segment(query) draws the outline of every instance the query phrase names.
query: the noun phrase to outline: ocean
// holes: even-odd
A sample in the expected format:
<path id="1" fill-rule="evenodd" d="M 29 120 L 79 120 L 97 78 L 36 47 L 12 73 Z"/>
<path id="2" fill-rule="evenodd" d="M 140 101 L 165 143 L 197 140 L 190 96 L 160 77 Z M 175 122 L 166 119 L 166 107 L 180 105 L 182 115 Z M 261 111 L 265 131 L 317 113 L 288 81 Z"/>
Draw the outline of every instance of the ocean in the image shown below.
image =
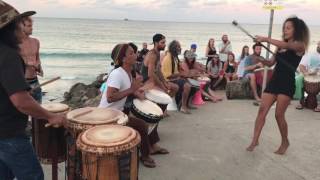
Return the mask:
<path id="1" fill-rule="evenodd" d="M 182 46 L 182 51 L 190 48 L 190 44 L 195 43 L 198 45 L 197 52 L 200 62 L 204 61 L 205 48 L 208 42 L 209 38 L 215 38 L 215 47 L 220 43 L 222 34 L 228 34 L 232 47 L 234 53 L 239 56 L 244 45 L 251 47 L 253 43 L 251 39 L 238 29 L 230 24 L 206 23 L 157 22 L 145 21 L 132 21 L 81 19 L 35 18 L 33 36 L 40 40 L 40 56 L 45 76 L 39 80 L 42 82 L 60 75 L 62 79 L 43 87 L 43 91 L 48 92 L 43 100 L 54 100 L 58 101 L 63 100 L 64 92 L 69 91 L 70 87 L 77 82 L 88 83 L 92 82 L 98 74 L 108 72 L 112 69 L 110 56 L 112 49 L 117 43 L 132 42 L 136 44 L 140 49 L 143 42 L 152 43 L 152 36 L 156 33 L 161 33 L 165 35 L 167 40 L 167 45 L 173 40 L 179 40 Z M 268 25 L 254 24 L 241 24 L 244 28 L 254 35 L 268 35 Z M 311 33 L 311 42 L 309 50 L 315 51 L 316 44 L 320 39 L 320 26 L 309 26 Z M 274 25 L 272 37 L 280 39 L 281 35 L 281 25 Z M 149 45 L 150 50 L 153 45 Z"/>

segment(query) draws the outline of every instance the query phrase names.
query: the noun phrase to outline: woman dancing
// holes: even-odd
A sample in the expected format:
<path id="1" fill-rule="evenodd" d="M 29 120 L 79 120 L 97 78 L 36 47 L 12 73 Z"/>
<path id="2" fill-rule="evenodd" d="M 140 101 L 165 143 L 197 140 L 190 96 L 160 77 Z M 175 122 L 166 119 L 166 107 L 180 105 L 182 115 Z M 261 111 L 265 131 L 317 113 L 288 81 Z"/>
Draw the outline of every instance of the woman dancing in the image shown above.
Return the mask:
<path id="1" fill-rule="evenodd" d="M 260 57 L 256 57 L 261 63 L 270 67 L 276 64 L 273 75 L 266 88 L 263 94 L 261 103 L 255 123 L 254 134 L 251 144 L 247 149 L 249 151 L 253 151 L 255 147 L 259 144 L 259 137 L 265 123 L 265 119 L 272 105 L 276 102 L 275 116 L 281 135 L 281 145 L 275 153 L 280 155 L 284 154 L 289 146 L 288 133 L 288 127 L 285 118 L 285 113 L 295 91 L 295 71 L 301 60 L 308 46 L 309 40 L 309 30 L 305 22 L 297 17 L 292 17 L 285 20 L 282 31 L 283 29 L 282 41 L 260 36 L 256 36 L 256 42 L 267 42 L 277 47 L 278 48 L 276 54 L 268 61 Z"/>

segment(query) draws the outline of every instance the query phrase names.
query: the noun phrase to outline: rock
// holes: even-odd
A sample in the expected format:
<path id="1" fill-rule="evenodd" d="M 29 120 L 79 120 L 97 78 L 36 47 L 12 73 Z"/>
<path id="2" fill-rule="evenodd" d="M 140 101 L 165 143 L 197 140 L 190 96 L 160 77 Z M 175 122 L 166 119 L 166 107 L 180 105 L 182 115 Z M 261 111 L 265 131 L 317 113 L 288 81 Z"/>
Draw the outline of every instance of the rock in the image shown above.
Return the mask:
<path id="1" fill-rule="evenodd" d="M 250 86 L 250 82 L 248 79 L 244 78 L 245 79 L 239 80 L 231 81 L 227 83 L 226 88 L 226 95 L 228 99 L 251 99 L 253 98 L 253 94 Z"/>
<path id="2" fill-rule="evenodd" d="M 104 76 L 105 78 L 106 74 L 101 74 L 97 76 L 96 80 L 91 83 L 92 84 L 87 85 L 83 83 L 77 83 L 72 86 L 69 91 L 64 93 L 64 100 L 62 103 L 69 105 L 72 109 L 77 108 L 88 106 L 96 106 L 99 104 L 100 100 L 100 91 L 99 89 L 104 81 Z"/>

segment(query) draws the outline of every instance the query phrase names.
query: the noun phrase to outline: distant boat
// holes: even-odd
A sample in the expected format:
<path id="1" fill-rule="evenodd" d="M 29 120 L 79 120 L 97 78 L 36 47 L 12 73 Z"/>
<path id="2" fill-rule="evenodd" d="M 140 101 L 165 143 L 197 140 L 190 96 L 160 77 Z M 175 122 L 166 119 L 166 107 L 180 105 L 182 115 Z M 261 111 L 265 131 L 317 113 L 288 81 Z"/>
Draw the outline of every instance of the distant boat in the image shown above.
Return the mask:
<path id="1" fill-rule="evenodd" d="M 124 21 L 129 21 L 129 19 L 127 18 L 125 18 Z"/>

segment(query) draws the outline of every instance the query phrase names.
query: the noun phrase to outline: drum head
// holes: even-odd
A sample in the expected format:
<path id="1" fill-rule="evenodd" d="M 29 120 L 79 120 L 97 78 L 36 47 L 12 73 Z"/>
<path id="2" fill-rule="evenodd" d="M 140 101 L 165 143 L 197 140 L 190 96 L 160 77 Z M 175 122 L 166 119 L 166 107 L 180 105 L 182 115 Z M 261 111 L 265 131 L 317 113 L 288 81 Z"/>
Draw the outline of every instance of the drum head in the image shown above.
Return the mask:
<path id="1" fill-rule="evenodd" d="M 154 89 L 150 89 L 152 90 L 148 90 L 145 94 L 146 98 L 156 103 L 163 104 L 170 104 L 172 101 L 171 97 L 167 94 L 164 92 L 160 90 Z"/>
<path id="2" fill-rule="evenodd" d="M 41 105 L 42 107 L 50 112 L 55 113 L 64 112 L 68 110 L 69 108 L 69 106 L 65 104 L 59 103 L 50 103 L 46 104 L 43 104 Z"/>
<path id="3" fill-rule="evenodd" d="M 148 100 L 144 100 L 134 99 L 133 101 L 133 105 L 140 111 L 146 114 L 149 114 L 157 116 L 163 116 L 163 112 L 161 108 L 156 104 Z"/>
<path id="4" fill-rule="evenodd" d="M 71 121 L 80 124 L 89 124 L 93 125 L 106 124 L 117 124 L 115 123 L 121 124 L 125 124 L 128 119 L 126 115 L 122 112 L 118 110 L 109 108 L 108 108 L 87 107 L 85 108 L 76 109 L 68 113 L 67 116 L 68 121 Z"/>
<path id="5" fill-rule="evenodd" d="M 306 82 L 315 83 L 316 83 L 320 82 L 320 76 L 316 75 L 307 75 L 309 76 L 305 76 L 304 79 Z"/>
<path id="6" fill-rule="evenodd" d="M 202 81 L 209 82 L 210 80 L 210 78 L 205 76 L 202 76 L 197 78 L 198 81 Z"/>
<path id="7" fill-rule="evenodd" d="M 198 81 L 194 79 L 188 78 L 188 82 L 193 86 L 196 87 L 200 87 L 200 85 L 199 81 Z"/>
<path id="8" fill-rule="evenodd" d="M 83 133 L 78 140 L 78 145 L 82 150 L 97 153 L 113 153 L 117 152 L 126 151 L 136 146 L 140 143 L 140 137 L 138 133 L 133 129 L 129 127 L 116 125 L 102 125 L 91 128 Z"/>

